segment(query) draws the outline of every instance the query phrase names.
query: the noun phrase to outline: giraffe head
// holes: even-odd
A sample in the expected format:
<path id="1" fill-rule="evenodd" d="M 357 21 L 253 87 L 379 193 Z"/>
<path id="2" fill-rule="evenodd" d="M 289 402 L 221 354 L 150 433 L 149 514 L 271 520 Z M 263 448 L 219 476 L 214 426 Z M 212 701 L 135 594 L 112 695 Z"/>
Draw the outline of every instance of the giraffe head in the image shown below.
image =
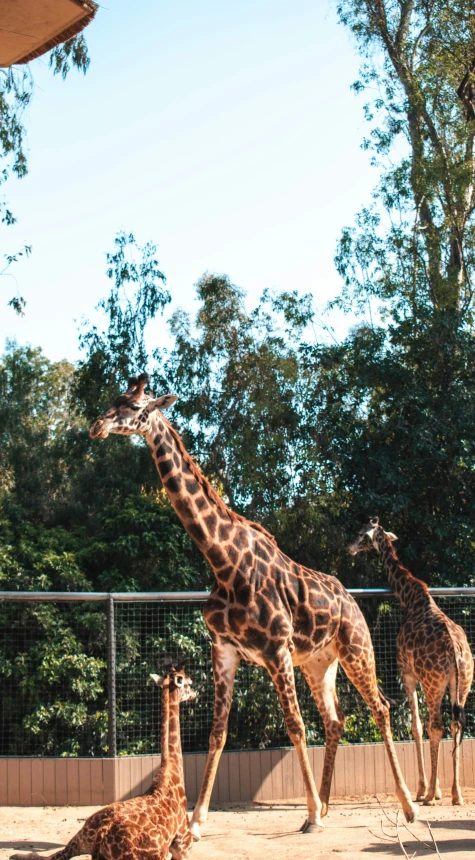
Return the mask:
<path id="1" fill-rule="evenodd" d="M 178 695 L 178 702 L 193 701 L 196 697 L 196 693 L 192 688 L 192 682 L 183 669 L 172 664 L 170 668 L 167 669 L 166 674 L 162 675 L 151 674 L 150 676 L 159 687 L 169 686 L 170 693 L 177 689 Z"/>
<path id="2" fill-rule="evenodd" d="M 91 438 L 105 438 L 111 433 L 126 435 L 138 434 L 145 435 L 149 428 L 150 422 L 150 417 L 155 410 L 164 410 L 170 407 L 177 399 L 176 395 L 167 394 L 157 399 L 151 394 L 144 391 L 149 381 L 149 377 L 145 372 L 136 377 L 129 379 L 127 391 L 118 397 L 104 415 L 96 420 L 90 430 Z"/>
<path id="3" fill-rule="evenodd" d="M 360 552 L 369 551 L 375 547 L 374 537 L 377 530 L 381 531 L 392 542 L 398 539 L 395 534 L 389 532 L 385 532 L 379 522 L 379 517 L 371 517 L 365 525 L 360 530 L 356 538 L 348 547 L 348 551 L 351 555 L 355 555 Z"/>

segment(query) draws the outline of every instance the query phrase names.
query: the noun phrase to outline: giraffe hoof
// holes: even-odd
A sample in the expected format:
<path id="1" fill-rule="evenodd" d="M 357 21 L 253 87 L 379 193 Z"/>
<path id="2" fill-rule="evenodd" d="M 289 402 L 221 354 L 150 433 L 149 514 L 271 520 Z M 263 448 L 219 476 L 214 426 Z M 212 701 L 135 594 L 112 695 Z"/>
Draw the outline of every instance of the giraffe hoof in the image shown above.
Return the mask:
<path id="1" fill-rule="evenodd" d="M 417 820 L 418 816 L 418 812 L 417 808 L 412 803 L 409 807 L 403 810 L 405 818 L 408 823 L 413 823 Z"/>
<path id="2" fill-rule="evenodd" d="M 428 806 L 434 806 L 436 805 L 436 801 L 435 797 L 427 798 L 427 797 L 423 799 L 423 805 Z"/>
<path id="3" fill-rule="evenodd" d="M 319 833 L 323 831 L 323 826 L 319 823 L 312 823 L 306 820 L 300 829 L 300 832 L 305 833 Z"/>
<path id="4" fill-rule="evenodd" d="M 190 831 L 194 841 L 200 841 L 201 838 L 200 827 L 197 821 L 192 821 L 189 826 Z"/>
<path id="5" fill-rule="evenodd" d="M 463 800 L 464 799 L 460 797 L 458 798 L 453 798 L 452 801 L 452 805 L 464 806 L 465 805 Z"/>

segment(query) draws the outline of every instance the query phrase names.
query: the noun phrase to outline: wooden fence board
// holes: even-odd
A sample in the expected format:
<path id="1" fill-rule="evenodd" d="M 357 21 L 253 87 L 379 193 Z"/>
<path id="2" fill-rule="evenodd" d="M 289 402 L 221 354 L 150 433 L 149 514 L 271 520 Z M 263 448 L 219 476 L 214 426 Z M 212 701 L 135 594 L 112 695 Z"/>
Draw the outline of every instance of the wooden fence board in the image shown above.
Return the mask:
<path id="1" fill-rule="evenodd" d="M 229 798 L 230 802 L 239 802 L 241 799 L 240 783 L 239 760 L 240 753 L 232 752 L 227 755 L 229 770 Z"/>
<path id="2" fill-rule="evenodd" d="M 79 784 L 79 805 L 91 805 L 91 759 L 79 759 L 78 762 Z"/>
<path id="3" fill-rule="evenodd" d="M 282 768 L 282 762 L 285 751 L 280 749 L 276 749 L 270 751 L 271 759 L 271 770 L 272 792 L 272 798 L 279 796 L 284 798 L 285 794 L 283 789 Z"/>
<path id="4" fill-rule="evenodd" d="M 141 757 L 127 757 L 130 765 L 130 793 L 132 797 L 136 796 L 141 793 L 142 787 L 142 776 Z"/>
<path id="5" fill-rule="evenodd" d="M 268 801 L 273 799 L 272 786 L 272 771 L 271 752 L 267 750 L 260 751 L 261 775 L 261 781 L 260 790 L 257 798 L 262 801 Z"/>
<path id="6" fill-rule="evenodd" d="M 104 759 L 103 762 L 102 782 L 103 792 L 102 804 L 106 805 L 115 801 L 115 790 L 116 774 L 115 759 Z"/>
<path id="7" fill-rule="evenodd" d="M 355 791 L 356 795 L 364 795 L 366 792 L 366 783 L 365 762 L 364 749 L 362 745 L 355 745 Z"/>
<path id="8" fill-rule="evenodd" d="M 20 805 L 25 806 L 31 806 L 31 791 L 32 787 L 31 776 L 31 759 L 20 759 L 19 768 L 19 778 L 20 800 Z"/>
<path id="9" fill-rule="evenodd" d="M 54 760 L 55 764 L 55 805 L 59 806 L 68 805 L 68 762 L 66 758 L 59 758 Z"/>
<path id="10" fill-rule="evenodd" d="M 67 760 L 67 771 L 68 775 L 67 780 L 67 803 L 70 805 L 79 805 L 79 760 L 71 758 Z"/>
<path id="11" fill-rule="evenodd" d="M 55 805 L 56 800 L 55 779 L 55 760 L 45 758 L 43 768 L 43 796 L 45 805 Z M 86 803 L 86 801 L 82 802 L 80 798 L 80 804 Z"/>
<path id="12" fill-rule="evenodd" d="M 287 798 L 293 797 L 293 775 L 292 750 L 283 750 L 281 763 L 282 781 L 282 797 Z"/>
<path id="13" fill-rule="evenodd" d="M 191 755 L 186 755 L 183 757 L 184 773 L 185 787 L 187 798 L 196 797 L 196 757 Z"/>
<path id="14" fill-rule="evenodd" d="M 248 758 L 250 770 L 250 801 L 258 800 L 260 797 L 261 785 L 262 781 L 261 774 L 261 755 L 260 751 L 252 751 L 248 754 L 249 758 Z"/>
<path id="15" fill-rule="evenodd" d="M 32 758 L 0 758 L 0 805 L 101 805 L 146 791 L 159 765 L 159 755 L 138 757 L 120 757 L 116 759 Z M 304 797 L 304 787 L 297 756 L 294 749 L 223 752 L 211 802 L 273 801 Z M 394 789 L 392 774 L 383 744 L 340 745 L 337 755 L 331 796 L 360 796 L 364 794 L 392 793 Z M 189 804 L 195 805 L 206 763 L 206 754 L 190 754 L 183 757 Z M 399 762 L 410 792 L 415 795 L 418 779 L 417 775 L 415 745 L 408 742 L 395 744 Z M 475 786 L 475 739 L 464 739 L 461 750 L 461 786 Z M 445 795 L 449 795 L 452 782 L 452 739 L 446 739 L 440 745 L 440 783 Z M 324 752 L 322 747 L 311 747 L 308 752 L 317 787 L 320 783 Z M 424 756 L 429 777 L 430 771 L 428 742 L 424 742 Z"/>
<path id="16" fill-rule="evenodd" d="M 44 794 L 44 759 L 36 758 L 32 760 L 31 777 L 32 781 L 31 798 L 31 806 L 41 806 L 45 805 Z M 77 804 L 79 801 L 79 797 L 76 802 Z M 77 760 L 70 760 L 77 762 Z"/>
<path id="17" fill-rule="evenodd" d="M 238 754 L 239 775 L 240 789 L 240 800 L 243 801 L 251 799 L 252 795 L 251 782 L 251 770 L 250 753 L 245 751 Z"/>
<path id="18" fill-rule="evenodd" d="M 230 798 L 229 781 L 229 754 L 223 754 L 221 757 L 217 772 L 218 792 L 218 798 L 220 803 L 225 802 L 229 802 Z"/>
<path id="19" fill-rule="evenodd" d="M 8 805 L 12 805 L 16 806 L 20 804 L 19 770 L 19 759 L 7 759 L 7 771 L 8 801 Z"/>
<path id="20" fill-rule="evenodd" d="M 4 758 L 0 758 L 0 806 L 8 806 L 8 778 L 7 774 L 8 768 L 8 760 Z"/>

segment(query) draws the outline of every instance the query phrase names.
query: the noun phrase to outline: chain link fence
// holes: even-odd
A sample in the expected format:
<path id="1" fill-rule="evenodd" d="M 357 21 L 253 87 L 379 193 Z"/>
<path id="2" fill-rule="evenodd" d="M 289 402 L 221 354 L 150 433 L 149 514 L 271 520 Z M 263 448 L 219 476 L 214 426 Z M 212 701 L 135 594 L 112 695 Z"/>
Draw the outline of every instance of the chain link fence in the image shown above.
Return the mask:
<path id="1" fill-rule="evenodd" d="M 212 721 L 214 692 L 210 659 L 210 641 L 201 610 L 206 593 L 174 594 L 57 594 L 0 592 L 0 756 L 104 756 L 146 754 L 159 752 L 160 724 L 160 693 L 148 676 L 159 669 L 165 655 L 184 658 L 198 695 L 196 702 L 182 710 L 182 740 L 184 752 L 206 751 Z M 242 663 L 238 670 L 229 726 L 228 749 L 251 749 L 289 746 L 281 709 L 273 686 L 265 670 Z M 375 648 L 378 677 L 386 694 L 396 702 L 390 710 L 394 735 L 397 740 L 411 739 L 410 714 L 395 662 L 395 642 L 402 618 L 398 602 L 384 589 L 372 591 L 353 590 L 368 623 Z M 337 684 L 340 700 L 347 719 L 343 743 L 380 741 L 380 736 L 369 710 L 340 668 Z M 436 589 L 431 592 L 446 615 L 463 626 L 475 651 L 475 589 Z M 309 744 L 324 744 L 323 724 L 300 669 L 296 669 L 297 690 Z M 468 736 L 475 736 L 475 693 L 471 692 L 466 705 Z M 447 694 L 444 702 L 446 727 L 450 727 L 450 702 Z M 425 717 L 425 703 L 421 700 L 421 717 Z"/>

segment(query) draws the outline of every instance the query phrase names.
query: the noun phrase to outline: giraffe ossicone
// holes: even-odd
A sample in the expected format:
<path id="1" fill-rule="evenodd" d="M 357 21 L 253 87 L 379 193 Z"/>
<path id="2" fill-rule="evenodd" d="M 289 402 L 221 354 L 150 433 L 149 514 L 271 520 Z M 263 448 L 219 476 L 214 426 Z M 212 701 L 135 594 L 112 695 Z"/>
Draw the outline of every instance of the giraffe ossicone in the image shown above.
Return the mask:
<path id="1" fill-rule="evenodd" d="M 473 659 L 465 631 L 441 611 L 430 594 L 426 583 L 412 575 L 401 563 L 393 546 L 396 536 L 384 530 L 377 518 L 370 518 L 347 549 L 352 555 L 375 548 L 381 556 L 390 586 L 404 610 L 404 618 L 396 642 L 396 657 L 400 676 L 409 700 L 412 720 L 412 732 L 416 746 L 419 777 L 416 799 L 429 806 L 442 797 L 437 775 L 439 747 L 444 728 L 441 708 L 445 690 L 449 687 L 452 703 L 453 769 L 452 801 L 454 805 L 463 805 L 460 783 L 460 746 L 465 725 L 464 706 L 473 681 Z M 428 730 L 430 743 L 431 775 L 429 784 L 426 777 L 423 757 L 422 732 L 416 688 L 417 680 L 421 684 L 429 712 Z"/>
<path id="2" fill-rule="evenodd" d="M 11 855 L 11 860 L 56 860 L 66 860 L 84 854 L 91 854 L 94 860 L 151 860 L 166 860 L 171 852 L 173 860 L 186 860 L 190 853 L 193 842 L 187 815 L 180 734 L 179 709 L 180 703 L 194 700 L 196 695 L 192 688 L 192 682 L 183 670 L 172 665 L 165 676 L 150 675 L 162 689 L 161 761 L 159 770 L 147 792 L 131 799 L 110 804 L 89 817 L 81 829 L 63 849 L 47 856 L 34 853 Z"/>
<path id="3" fill-rule="evenodd" d="M 205 620 L 212 639 L 212 659 L 215 687 L 215 702 L 208 757 L 198 800 L 192 817 L 191 828 L 194 838 L 200 838 L 200 829 L 206 820 L 215 776 L 225 742 L 236 670 L 241 660 L 265 667 L 275 685 L 283 710 L 287 730 L 298 756 L 307 798 L 307 817 L 302 830 L 308 832 L 319 829 L 322 817 L 327 813 L 335 757 L 345 720 L 335 688 L 338 662 L 369 706 L 383 737 L 396 785 L 396 792 L 408 822 L 415 819 L 416 811 L 402 776 L 391 735 L 388 705 L 378 690 L 372 642 L 366 622 L 358 605 L 337 579 L 296 564 L 279 549 L 273 537 L 261 526 L 232 511 L 206 478 L 185 448 L 179 435 L 161 412 L 177 399 L 173 394 L 158 399 L 145 392 L 148 378 L 143 374 L 130 380 L 128 388 L 91 427 L 91 438 L 105 438 L 110 433 L 143 435 L 150 449 L 163 485 L 182 524 L 212 568 L 216 582 L 204 608 Z M 326 747 L 320 787 L 317 791 L 307 752 L 304 727 L 295 690 L 294 666 L 301 666 L 325 725 Z"/>

